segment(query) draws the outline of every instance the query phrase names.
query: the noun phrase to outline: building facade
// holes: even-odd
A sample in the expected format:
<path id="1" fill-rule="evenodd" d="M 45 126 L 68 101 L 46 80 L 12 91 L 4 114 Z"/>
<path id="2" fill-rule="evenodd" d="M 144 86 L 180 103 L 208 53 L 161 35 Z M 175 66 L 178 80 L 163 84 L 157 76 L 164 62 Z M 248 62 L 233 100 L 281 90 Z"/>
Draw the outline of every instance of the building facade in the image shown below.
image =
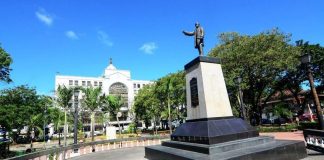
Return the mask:
<path id="1" fill-rule="evenodd" d="M 110 58 L 110 64 L 106 67 L 102 76 L 96 77 L 69 76 L 63 75 L 56 75 L 55 80 L 55 92 L 60 85 L 64 85 L 67 87 L 102 87 L 102 93 L 109 95 L 120 95 L 124 101 L 124 105 L 121 108 L 122 117 L 120 119 L 120 124 L 127 124 L 131 122 L 132 118 L 131 113 L 130 115 L 130 110 L 133 104 L 134 98 L 135 96 L 141 88 L 148 84 L 153 83 L 152 81 L 140 80 L 135 80 L 131 79 L 131 72 L 128 70 L 119 70 L 112 64 L 112 60 Z M 80 102 L 84 96 L 82 93 L 73 99 L 79 99 L 74 102 Z M 80 103 L 75 104 L 80 107 Z M 116 122 L 111 122 L 112 124 L 116 124 Z"/>

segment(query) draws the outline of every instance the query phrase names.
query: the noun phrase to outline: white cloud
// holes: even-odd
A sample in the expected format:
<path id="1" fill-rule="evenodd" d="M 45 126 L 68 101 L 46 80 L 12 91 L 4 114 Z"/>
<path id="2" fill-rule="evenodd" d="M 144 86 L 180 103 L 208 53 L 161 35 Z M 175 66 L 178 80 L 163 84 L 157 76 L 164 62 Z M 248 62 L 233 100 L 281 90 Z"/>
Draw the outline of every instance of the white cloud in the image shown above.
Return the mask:
<path id="1" fill-rule="evenodd" d="M 113 46 L 113 43 L 109 38 L 108 34 L 105 32 L 100 30 L 96 33 L 98 34 L 98 38 L 101 42 L 110 47 Z"/>
<path id="2" fill-rule="evenodd" d="M 53 22 L 53 17 L 44 10 L 46 9 L 42 9 L 43 8 L 39 9 L 39 10 L 35 12 L 36 16 L 40 21 L 49 26 L 51 26 Z"/>
<path id="3" fill-rule="evenodd" d="M 78 36 L 74 31 L 70 30 L 68 31 L 66 31 L 65 34 L 67 37 L 74 40 L 80 38 Z"/>
<path id="4" fill-rule="evenodd" d="M 139 49 L 145 53 L 148 54 L 153 54 L 154 50 L 155 50 L 159 47 L 153 42 L 147 42 L 149 43 L 144 43 Z"/>

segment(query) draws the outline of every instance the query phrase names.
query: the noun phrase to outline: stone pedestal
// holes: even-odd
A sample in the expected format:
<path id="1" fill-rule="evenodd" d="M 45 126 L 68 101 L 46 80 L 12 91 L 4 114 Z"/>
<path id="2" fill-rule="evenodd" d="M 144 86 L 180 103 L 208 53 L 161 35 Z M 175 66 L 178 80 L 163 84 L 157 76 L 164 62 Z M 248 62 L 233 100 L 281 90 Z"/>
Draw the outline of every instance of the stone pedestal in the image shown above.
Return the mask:
<path id="1" fill-rule="evenodd" d="M 257 131 L 243 120 L 238 118 L 234 118 L 232 112 L 224 79 L 220 63 L 220 59 L 208 57 L 199 56 L 186 65 L 185 64 L 186 77 L 187 121 L 179 127 L 177 129 L 171 136 L 171 140 L 177 141 L 208 144 L 212 144 L 224 142 L 231 140 L 254 137 L 259 135 Z"/>
<path id="2" fill-rule="evenodd" d="M 107 126 L 106 129 L 106 139 L 108 140 L 112 139 L 116 139 L 116 127 L 112 126 Z"/>
<path id="3" fill-rule="evenodd" d="M 187 113 L 187 120 L 193 120 L 210 118 L 221 117 L 228 117 L 233 116 L 223 75 L 219 59 L 209 57 L 199 56 L 185 66 L 186 77 Z"/>
<path id="4" fill-rule="evenodd" d="M 306 149 L 303 141 L 292 141 L 276 140 L 271 137 L 261 137 L 256 129 L 243 120 L 233 116 L 219 59 L 208 57 L 200 56 L 185 65 L 186 77 L 187 105 L 187 119 L 186 123 L 180 125 L 171 136 L 171 141 L 162 142 L 162 145 L 145 147 L 145 157 L 151 160 L 171 159 L 174 160 L 190 160 L 199 159 L 204 160 L 233 159 L 248 159 L 246 160 L 257 159 L 290 160 L 301 159 L 307 156 Z"/>

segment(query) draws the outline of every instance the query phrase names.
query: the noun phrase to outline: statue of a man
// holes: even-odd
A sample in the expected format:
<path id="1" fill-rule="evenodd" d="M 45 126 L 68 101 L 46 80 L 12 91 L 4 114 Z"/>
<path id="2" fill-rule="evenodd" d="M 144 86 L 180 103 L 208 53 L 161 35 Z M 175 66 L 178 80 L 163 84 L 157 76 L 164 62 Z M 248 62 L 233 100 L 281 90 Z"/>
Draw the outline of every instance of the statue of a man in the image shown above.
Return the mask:
<path id="1" fill-rule="evenodd" d="M 197 48 L 199 52 L 199 55 L 203 55 L 204 39 L 204 31 L 203 29 L 197 21 L 195 24 L 195 31 L 191 32 L 183 31 L 184 34 L 188 36 L 194 36 L 195 40 L 194 43 L 195 41 L 195 48 Z"/>

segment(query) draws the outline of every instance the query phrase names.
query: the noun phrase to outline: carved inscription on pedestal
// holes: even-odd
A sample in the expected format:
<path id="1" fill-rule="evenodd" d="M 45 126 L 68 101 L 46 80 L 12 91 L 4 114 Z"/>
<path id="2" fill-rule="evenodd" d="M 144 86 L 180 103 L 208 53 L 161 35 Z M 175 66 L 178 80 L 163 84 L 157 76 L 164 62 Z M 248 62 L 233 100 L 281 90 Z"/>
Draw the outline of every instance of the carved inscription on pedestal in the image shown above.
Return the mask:
<path id="1" fill-rule="evenodd" d="M 191 106 L 193 107 L 197 107 L 199 104 L 198 91 L 197 78 L 192 78 L 190 81 L 190 88 L 191 102 Z"/>

